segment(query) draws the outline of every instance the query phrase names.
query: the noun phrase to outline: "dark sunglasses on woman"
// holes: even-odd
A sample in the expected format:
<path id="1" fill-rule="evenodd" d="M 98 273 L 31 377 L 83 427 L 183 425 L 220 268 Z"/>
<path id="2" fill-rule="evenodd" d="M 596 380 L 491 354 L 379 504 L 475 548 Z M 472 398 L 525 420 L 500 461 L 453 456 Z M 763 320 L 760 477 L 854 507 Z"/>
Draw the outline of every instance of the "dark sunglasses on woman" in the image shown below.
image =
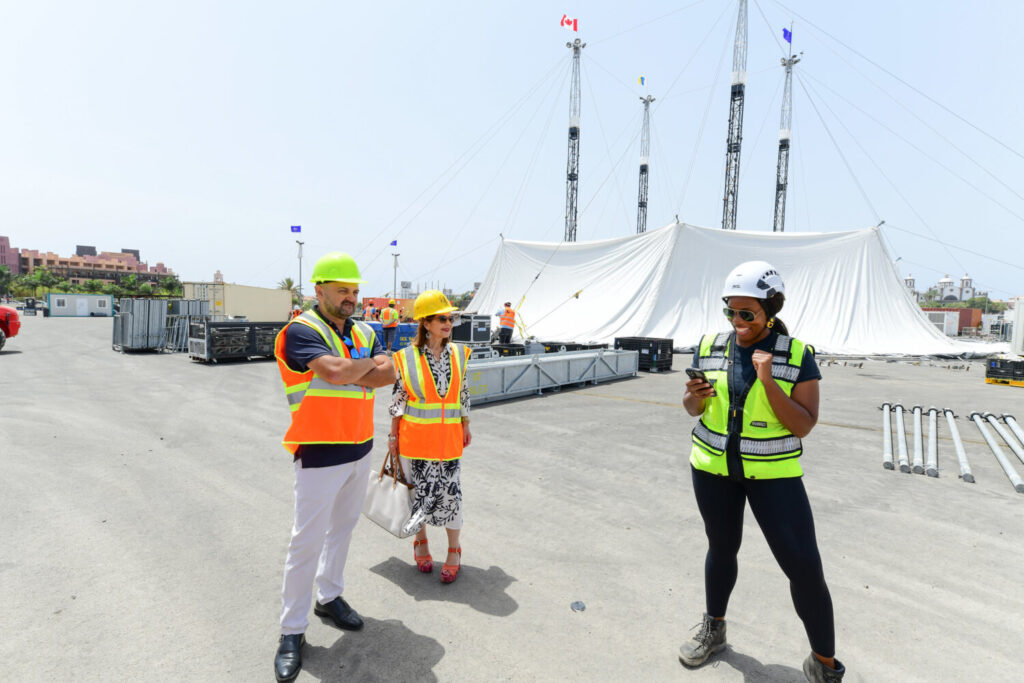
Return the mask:
<path id="1" fill-rule="evenodd" d="M 437 315 L 431 317 L 431 320 L 435 320 L 439 321 L 443 323 L 456 323 L 456 316 Z"/>
<path id="2" fill-rule="evenodd" d="M 731 320 L 737 313 L 744 322 L 752 322 L 757 318 L 757 313 L 749 310 L 735 309 L 728 307 L 724 307 L 723 312 L 727 318 Z"/>

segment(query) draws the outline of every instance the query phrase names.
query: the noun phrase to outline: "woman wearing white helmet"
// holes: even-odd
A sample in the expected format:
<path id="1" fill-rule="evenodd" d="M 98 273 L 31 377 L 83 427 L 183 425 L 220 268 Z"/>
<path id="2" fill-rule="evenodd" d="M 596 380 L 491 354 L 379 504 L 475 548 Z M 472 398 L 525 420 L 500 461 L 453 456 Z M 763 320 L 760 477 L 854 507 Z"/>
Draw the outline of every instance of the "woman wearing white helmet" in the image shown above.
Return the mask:
<path id="1" fill-rule="evenodd" d="M 415 487 L 412 516 L 407 526 L 409 532 L 416 532 L 414 543 L 414 559 L 419 570 L 425 573 L 433 572 L 433 562 L 427 546 L 426 525 L 444 526 L 448 539 L 448 552 L 441 570 L 441 582 L 450 583 L 456 581 L 461 565 L 460 533 L 462 525 L 461 455 L 471 442 L 469 423 L 470 393 L 465 379 L 470 350 L 467 346 L 449 342 L 456 309 L 441 291 L 429 290 L 419 295 L 414 303 L 414 318 L 420 322 L 414 342 L 392 356 L 398 376 L 389 410 L 392 420 L 389 442 L 389 452 L 399 456 L 406 477 Z"/>
<path id="2" fill-rule="evenodd" d="M 705 562 L 706 609 L 699 632 L 680 647 L 679 658 L 687 666 L 698 666 L 726 646 L 726 607 L 738 573 L 737 556 L 740 545 L 745 506 L 748 502 L 773 554 L 788 578 L 795 609 L 803 622 L 813 651 L 802 664 L 808 681 L 841 681 L 846 669 L 835 657 L 833 608 L 816 542 L 812 512 L 803 484 L 799 457 L 802 452 L 801 440 L 817 423 L 820 375 L 810 346 L 792 336 L 777 315 L 785 302 L 784 283 L 775 268 L 763 261 L 751 261 L 737 266 L 727 277 L 723 292 L 724 310 L 733 332 L 705 335 L 694 357 L 691 379 L 687 382 L 683 402 L 688 414 L 701 417 L 693 432 L 690 458 L 694 491 L 710 545 Z"/>

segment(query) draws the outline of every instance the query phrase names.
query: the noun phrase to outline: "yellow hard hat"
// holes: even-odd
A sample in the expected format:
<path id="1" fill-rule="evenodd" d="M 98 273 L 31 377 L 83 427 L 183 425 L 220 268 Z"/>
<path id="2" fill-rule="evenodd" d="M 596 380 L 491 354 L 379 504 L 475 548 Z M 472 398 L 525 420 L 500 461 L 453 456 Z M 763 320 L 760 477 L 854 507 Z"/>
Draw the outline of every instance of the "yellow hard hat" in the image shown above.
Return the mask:
<path id="1" fill-rule="evenodd" d="M 388 305 L 395 305 L 396 303 L 395 299 L 389 299 Z"/>
<path id="2" fill-rule="evenodd" d="M 420 294 L 414 302 L 413 317 L 416 320 L 435 315 L 451 312 L 456 310 L 447 297 L 439 290 L 427 290 Z"/>
<path id="3" fill-rule="evenodd" d="M 353 258 L 344 252 L 331 252 L 318 259 L 315 263 L 310 281 L 314 283 L 333 281 L 347 283 L 362 283 L 366 281 L 361 278 L 359 270 Z"/>

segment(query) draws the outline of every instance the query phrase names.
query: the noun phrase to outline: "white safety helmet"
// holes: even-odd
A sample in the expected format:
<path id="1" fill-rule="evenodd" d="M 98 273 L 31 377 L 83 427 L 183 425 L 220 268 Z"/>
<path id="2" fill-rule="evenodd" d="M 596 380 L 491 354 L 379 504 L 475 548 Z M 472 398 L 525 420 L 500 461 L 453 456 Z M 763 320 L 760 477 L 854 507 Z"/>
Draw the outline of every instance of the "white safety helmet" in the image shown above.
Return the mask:
<path id="1" fill-rule="evenodd" d="M 764 261 L 748 261 L 737 266 L 728 275 L 725 282 L 722 298 L 727 302 L 730 297 L 738 296 L 749 297 L 763 300 L 769 298 L 777 293 L 784 293 L 785 289 L 782 278 L 772 265 Z"/>

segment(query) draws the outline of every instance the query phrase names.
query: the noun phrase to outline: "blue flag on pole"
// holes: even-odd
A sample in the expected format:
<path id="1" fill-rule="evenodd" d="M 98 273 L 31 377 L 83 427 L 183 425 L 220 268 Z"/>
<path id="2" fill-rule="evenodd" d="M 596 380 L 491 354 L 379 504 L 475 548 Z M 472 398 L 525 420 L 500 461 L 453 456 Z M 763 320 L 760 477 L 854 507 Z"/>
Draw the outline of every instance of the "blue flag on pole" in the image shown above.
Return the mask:
<path id="1" fill-rule="evenodd" d="M 790 30 L 783 28 L 783 36 L 785 41 L 791 44 L 792 42 L 792 33 Z"/>
<path id="2" fill-rule="evenodd" d="M 397 240 L 394 240 L 390 242 L 390 246 L 397 246 Z"/>
<path id="3" fill-rule="evenodd" d="M 294 233 L 300 233 L 301 231 L 301 226 L 297 225 L 293 225 L 292 227 L 291 225 L 291 232 Z"/>

